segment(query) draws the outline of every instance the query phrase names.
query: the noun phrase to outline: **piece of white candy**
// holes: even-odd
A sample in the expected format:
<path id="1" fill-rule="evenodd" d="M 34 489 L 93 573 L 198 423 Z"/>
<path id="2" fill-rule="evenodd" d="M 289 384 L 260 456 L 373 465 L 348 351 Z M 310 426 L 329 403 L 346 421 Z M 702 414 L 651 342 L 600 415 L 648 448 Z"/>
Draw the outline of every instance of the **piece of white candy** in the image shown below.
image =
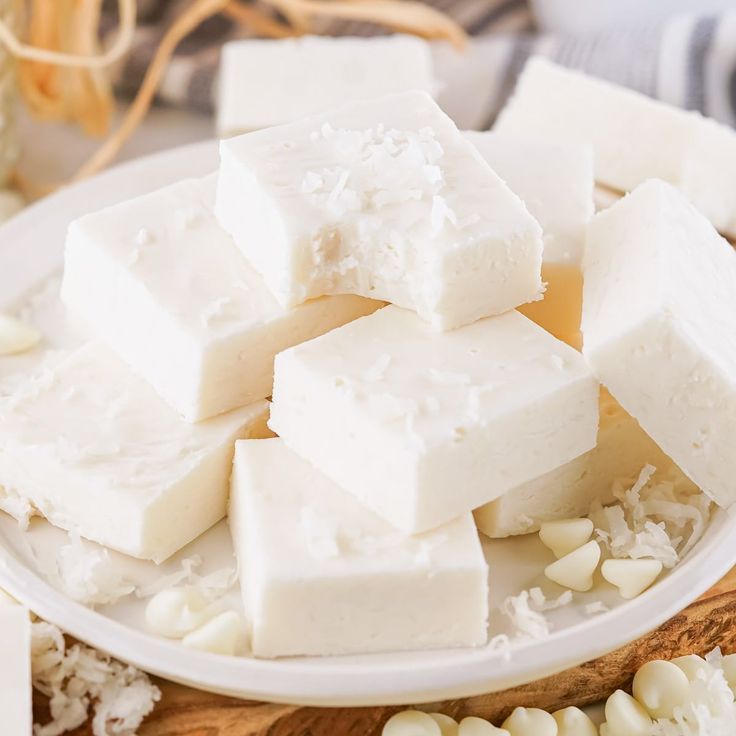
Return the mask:
<path id="1" fill-rule="evenodd" d="M 41 339 L 41 333 L 35 328 L 15 318 L 8 315 L 0 314 L 0 356 L 4 356 L 17 354 L 28 351 L 37 345 Z"/>
<path id="2" fill-rule="evenodd" d="M 598 736 L 598 731 L 590 717 L 577 707 L 569 707 L 557 711 L 552 714 L 558 727 L 557 736 Z"/>
<path id="3" fill-rule="evenodd" d="M 442 732 L 439 724 L 429 715 L 420 711 L 408 710 L 396 714 L 389 719 L 384 726 L 381 736 L 442 736 Z"/>
<path id="4" fill-rule="evenodd" d="M 483 719 L 476 717 L 466 717 L 459 724 L 458 736 L 510 736 L 509 731 L 494 726 L 489 722 Z"/>
<path id="5" fill-rule="evenodd" d="M 507 719 L 502 723 L 502 728 L 508 732 L 510 736 L 557 736 L 558 731 L 556 722 L 552 715 L 540 709 L 517 707 Z"/>
<path id="6" fill-rule="evenodd" d="M 562 586 L 578 592 L 584 592 L 590 590 L 593 585 L 593 575 L 599 563 L 601 554 L 600 547 L 596 541 L 590 541 L 546 567 L 544 573 L 546 577 Z"/>
<path id="7" fill-rule="evenodd" d="M 662 564 L 659 560 L 641 559 L 609 559 L 603 562 L 601 570 L 603 577 L 610 583 L 617 587 L 621 596 L 625 599 L 633 599 L 649 587 L 657 578 L 662 570 Z"/>
<path id="8" fill-rule="evenodd" d="M 458 729 L 459 727 L 457 721 L 453 718 L 447 715 L 440 713 L 430 713 L 429 715 L 440 727 L 442 736 L 458 736 Z"/>
<path id="9" fill-rule="evenodd" d="M 228 610 L 216 616 L 184 637 L 181 643 L 186 647 L 202 651 L 229 656 L 234 656 L 243 650 L 245 642 L 245 624 L 241 616 L 234 611 Z"/>
<path id="10" fill-rule="evenodd" d="M 146 606 L 145 614 L 146 624 L 151 631 L 167 638 L 181 638 L 190 632 L 206 623 L 213 613 L 208 610 L 208 602 L 196 588 L 190 587 L 164 589 L 153 596 Z"/>
<path id="11" fill-rule="evenodd" d="M 654 718 L 672 718 L 675 707 L 685 705 L 690 698 L 690 684 L 686 675 L 677 665 L 671 662 L 662 660 L 655 660 L 646 663 L 638 670 L 633 680 L 632 692 L 634 697 L 647 711 Z"/>
<path id="12" fill-rule="evenodd" d="M 605 715 L 606 719 L 605 728 L 601 727 L 601 736 L 651 736 L 652 720 L 644 708 L 632 696 L 621 690 L 616 690 L 608 699 L 605 706 Z"/>
<path id="13" fill-rule="evenodd" d="M 671 663 L 675 665 L 682 670 L 690 682 L 694 682 L 698 677 L 701 671 L 704 676 L 708 676 L 711 672 L 713 668 L 706 660 L 696 654 L 691 654 L 678 657 L 671 660 Z"/>
<path id="14" fill-rule="evenodd" d="M 724 656 L 721 662 L 721 666 L 725 677 L 732 691 L 736 692 L 736 654 L 730 654 Z"/>
<path id="15" fill-rule="evenodd" d="M 593 522 L 587 518 L 578 518 L 576 519 L 566 519 L 543 522 L 540 527 L 539 536 L 541 540 L 555 555 L 559 559 L 584 545 L 591 538 L 594 528 Z"/>

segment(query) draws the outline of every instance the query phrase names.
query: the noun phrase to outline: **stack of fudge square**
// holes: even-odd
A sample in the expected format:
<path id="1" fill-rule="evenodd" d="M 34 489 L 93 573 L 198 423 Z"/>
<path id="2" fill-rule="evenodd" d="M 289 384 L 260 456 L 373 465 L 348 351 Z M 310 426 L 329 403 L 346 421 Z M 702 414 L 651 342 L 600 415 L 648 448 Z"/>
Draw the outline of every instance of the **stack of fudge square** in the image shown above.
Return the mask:
<path id="1" fill-rule="evenodd" d="M 85 322 L 92 341 L 48 364 L 5 403 L 0 414 L 0 479 L 3 509 L 39 513 L 52 523 L 128 555 L 161 563 L 228 514 L 238 561 L 252 653 L 260 658 L 483 645 L 488 637 L 489 575 L 479 535 L 502 537 L 535 531 L 542 521 L 585 514 L 594 500 L 607 503 L 614 478 L 635 477 L 646 462 L 665 469 L 673 464 L 724 507 L 734 499 L 736 415 L 736 257 L 725 240 L 661 170 L 661 147 L 633 174 L 623 161 L 620 119 L 634 120 L 640 97 L 539 61 L 532 64 L 495 132 L 462 134 L 426 92 L 415 91 L 350 103 L 326 113 L 223 140 L 218 173 L 181 182 L 81 218 L 68 231 L 62 297 L 71 314 Z M 632 193 L 594 216 L 594 177 Z M 599 95 L 622 101 L 595 112 Z"/>

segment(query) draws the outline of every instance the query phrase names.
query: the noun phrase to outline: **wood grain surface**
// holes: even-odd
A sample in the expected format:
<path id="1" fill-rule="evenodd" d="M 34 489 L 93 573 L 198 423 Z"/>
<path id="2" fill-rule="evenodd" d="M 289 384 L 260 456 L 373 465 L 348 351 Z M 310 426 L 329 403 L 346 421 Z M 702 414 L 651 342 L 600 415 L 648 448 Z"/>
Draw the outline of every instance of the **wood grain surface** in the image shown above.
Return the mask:
<path id="1" fill-rule="evenodd" d="M 616 689 L 628 687 L 635 671 L 646 661 L 692 653 L 705 654 L 717 645 L 727 653 L 736 651 L 736 568 L 694 603 L 654 632 L 607 655 L 549 678 L 498 693 L 433 704 L 429 707 L 459 718 L 473 714 L 499 723 L 515 706 L 531 706 L 552 710 L 566 706 L 593 703 L 606 697 Z M 379 736 L 386 719 L 401 707 L 348 708 L 318 708 L 278 705 L 239 700 L 201 692 L 165 681 L 157 680 L 164 696 L 156 709 L 139 730 L 139 736 Z M 38 697 L 34 703 L 38 723 L 47 721 L 47 708 L 43 698 Z M 72 736 L 90 736 L 92 732 L 88 725 L 73 732 Z"/>

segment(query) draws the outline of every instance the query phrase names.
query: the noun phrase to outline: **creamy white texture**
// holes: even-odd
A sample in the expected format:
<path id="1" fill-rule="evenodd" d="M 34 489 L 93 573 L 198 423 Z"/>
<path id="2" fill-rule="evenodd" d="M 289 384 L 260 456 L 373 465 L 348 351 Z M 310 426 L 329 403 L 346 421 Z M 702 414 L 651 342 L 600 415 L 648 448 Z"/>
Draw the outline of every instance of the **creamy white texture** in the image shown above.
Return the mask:
<path id="1" fill-rule="evenodd" d="M 549 141 L 592 144 L 595 152 L 595 174 L 598 182 L 621 191 L 629 191 L 650 178 L 660 178 L 678 187 L 719 230 L 733 236 L 736 232 L 736 134 L 731 128 L 704 117 L 697 112 L 685 111 L 636 92 L 535 57 L 527 63 L 514 94 L 494 125 L 494 131 Z"/>
<path id="2" fill-rule="evenodd" d="M 253 653 L 260 657 L 336 654 L 483 645 L 487 636 L 488 594 L 487 567 L 470 514 L 424 534 L 411 537 L 396 531 L 286 447 L 281 439 L 237 442 L 229 517 L 238 559 Z"/>
<path id="3" fill-rule="evenodd" d="M 538 529 L 541 522 L 574 517 L 587 514 L 595 501 L 605 504 L 614 501 L 613 486 L 615 481 L 633 482 L 645 465 L 650 464 L 664 471 L 673 463 L 643 430 L 637 421 L 623 410 L 605 391 L 600 398 L 600 422 L 596 447 L 566 464 L 516 487 L 497 499 L 475 510 L 474 515 L 479 529 L 489 537 L 503 537 L 527 533 Z"/>
<path id="4" fill-rule="evenodd" d="M 583 314 L 584 353 L 594 372 L 618 401 L 696 485 L 720 505 L 729 507 L 736 499 L 733 481 L 736 465 L 731 439 L 736 435 L 736 338 L 732 320 L 736 310 L 736 253 L 703 216 L 671 185 L 652 179 L 594 218 L 590 223 L 584 268 L 584 291 Z"/>
<path id="5" fill-rule="evenodd" d="M 314 36 L 278 40 L 244 39 L 225 44 L 220 62 L 217 128 L 221 137 L 294 121 L 349 101 L 371 99 L 389 94 L 413 90 L 434 91 L 435 85 L 429 44 L 418 38 L 402 34 L 384 37 L 362 38 L 330 38 Z"/>
<path id="6" fill-rule="evenodd" d="M 339 296 L 314 300 L 290 310 L 280 307 L 264 284 L 216 221 L 212 212 L 216 177 L 186 180 L 73 221 L 67 238 L 62 299 L 71 310 L 86 321 L 97 337 L 109 344 L 139 374 L 151 383 L 162 398 L 189 421 L 198 421 L 266 397 L 272 392 L 273 356 L 281 350 L 374 310 L 379 304 L 354 296 Z"/>
<path id="7" fill-rule="evenodd" d="M 506 133 L 466 131 L 465 135 L 499 176 L 523 201 L 529 211 L 541 226 L 544 234 L 543 262 L 579 266 L 582 260 L 587 224 L 594 212 L 594 166 L 593 147 L 587 144 L 567 143 L 550 143 Z"/>
<path id="8" fill-rule="evenodd" d="M 223 141 L 215 211 L 221 223 L 264 279 L 279 302 L 287 307 L 324 294 L 352 293 L 388 301 L 413 310 L 436 327 L 447 330 L 541 297 L 542 232 L 523 204 L 498 177 L 427 94 L 412 92 L 344 106 L 301 122 L 267 129 Z"/>
<path id="9" fill-rule="evenodd" d="M 237 438 L 269 436 L 266 428 L 267 402 L 262 401 L 197 425 L 188 424 L 160 400 L 147 383 L 133 375 L 106 347 L 90 343 L 33 375 L 9 397 L 0 399 L 0 508 L 16 515 L 38 513 L 55 525 L 132 556 L 162 561 L 202 533 L 225 515 L 233 444 Z"/>
<path id="10" fill-rule="evenodd" d="M 9 735 L 26 735 L 32 733 L 31 641 L 31 624 L 29 612 L 26 608 L 13 602 L 0 591 L 5 599 L 0 601 L 0 709 L 3 732 Z"/>
<path id="11" fill-rule="evenodd" d="M 378 514 L 402 530 L 410 532 L 428 530 L 501 495 L 517 485 L 565 463 L 594 447 L 598 422 L 598 385 L 579 354 L 515 311 L 440 334 L 411 312 L 391 306 L 277 356 L 274 397 L 269 425 L 291 447 Z"/>

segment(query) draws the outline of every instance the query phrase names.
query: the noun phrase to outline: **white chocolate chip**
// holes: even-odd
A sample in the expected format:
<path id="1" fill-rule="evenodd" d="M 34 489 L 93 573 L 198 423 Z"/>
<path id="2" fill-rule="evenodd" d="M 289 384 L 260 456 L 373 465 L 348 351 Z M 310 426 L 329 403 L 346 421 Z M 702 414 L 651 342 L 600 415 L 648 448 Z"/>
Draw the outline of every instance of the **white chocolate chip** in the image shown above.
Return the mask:
<path id="1" fill-rule="evenodd" d="M 724 675 L 732 691 L 736 692 L 736 654 L 730 654 L 724 656 L 721 663 Z"/>
<path id="2" fill-rule="evenodd" d="M 671 663 L 677 666 L 686 676 L 689 682 L 694 682 L 698 677 L 698 673 L 702 671 L 707 677 L 712 671 L 712 666 L 703 658 L 694 654 L 677 657 L 671 660 Z"/>
<path id="3" fill-rule="evenodd" d="M 609 559 L 603 562 L 601 571 L 604 578 L 610 583 L 617 587 L 621 596 L 625 599 L 633 599 L 649 587 L 658 577 L 662 570 L 662 564 L 659 560 L 643 559 Z"/>
<path id="4" fill-rule="evenodd" d="M 0 313 L 0 356 L 17 354 L 28 351 L 37 345 L 41 339 L 41 333 L 35 328 L 17 319 Z"/>
<path id="5" fill-rule="evenodd" d="M 504 729 L 500 729 L 494 726 L 489 722 L 483 719 L 475 717 L 466 717 L 460 723 L 458 732 L 458 736 L 510 736 L 509 732 Z"/>
<path id="6" fill-rule="evenodd" d="M 598 736 L 598 730 L 590 717 L 577 707 L 570 707 L 556 711 L 552 714 L 558 727 L 557 736 Z"/>
<path id="7" fill-rule="evenodd" d="M 517 707 L 507 719 L 502 723 L 502 729 L 507 730 L 510 736 L 557 736 L 558 731 L 555 719 L 548 712 L 535 708 L 527 708 Z"/>
<path id="8" fill-rule="evenodd" d="M 676 706 L 684 706 L 690 699 L 690 684 L 685 673 L 672 662 L 660 660 L 654 660 L 646 663 L 639 669 L 634 677 L 632 689 L 633 696 L 647 711 L 654 718 L 672 718 Z"/>
<path id="9" fill-rule="evenodd" d="M 185 636 L 181 642 L 184 646 L 192 649 L 230 656 L 236 655 L 243 650 L 245 643 L 245 623 L 239 614 L 231 610 L 220 614 Z"/>
<path id="10" fill-rule="evenodd" d="M 632 696 L 621 690 L 616 690 L 608 699 L 605 706 L 605 715 L 606 719 L 605 728 L 601 727 L 601 734 L 607 736 L 650 736 L 652 729 L 652 720 L 644 708 Z"/>
<path id="11" fill-rule="evenodd" d="M 208 609 L 208 603 L 197 589 L 190 587 L 164 589 L 153 596 L 146 606 L 145 615 L 147 626 L 153 632 L 169 638 L 181 638 L 188 633 L 203 625 L 213 615 Z"/>
<path id="12" fill-rule="evenodd" d="M 576 518 L 543 522 L 540 527 L 539 536 L 544 545 L 550 549 L 558 559 L 581 547 L 591 538 L 594 528 L 593 522 L 587 518 Z"/>
<path id="13" fill-rule="evenodd" d="M 382 732 L 382 736 L 442 736 L 442 732 L 439 724 L 429 715 L 421 711 L 407 710 L 394 715 L 385 724 Z"/>
<path id="14" fill-rule="evenodd" d="M 447 715 L 439 713 L 430 713 L 429 716 L 439 725 L 442 736 L 458 736 L 458 724 L 455 719 Z"/>
<path id="15" fill-rule="evenodd" d="M 600 560 L 601 552 L 597 541 L 590 541 L 546 567 L 544 573 L 546 577 L 562 586 L 576 591 L 583 592 L 590 590 L 593 585 L 593 576 Z"/>

